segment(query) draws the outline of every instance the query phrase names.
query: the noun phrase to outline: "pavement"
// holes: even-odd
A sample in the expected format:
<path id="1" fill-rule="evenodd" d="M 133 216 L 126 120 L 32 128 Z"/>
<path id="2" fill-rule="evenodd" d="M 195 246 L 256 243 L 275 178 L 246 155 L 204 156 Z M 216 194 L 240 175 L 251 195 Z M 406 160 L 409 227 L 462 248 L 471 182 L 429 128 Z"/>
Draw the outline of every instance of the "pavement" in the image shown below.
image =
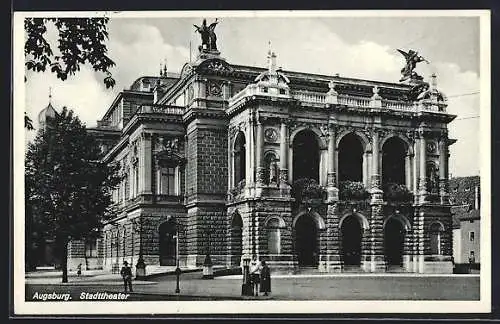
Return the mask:
<path id="1" fill-rule="evenodd" d="M 272 296 L 242 297 L 241 292 L 242 275 L 221 276 L 214 279 L 202 279 L 202 271 L 195 272 L 183 273 L 180 277 L 180 294 L 175 294 L 176 282 L 176 275 L 165 275 L 147 279 L 133 281 L 134 291 L 128 300 L 224 300 L 247 299 L 296 300 L 479 300 L 479 274 L 454 275 L 414 274 L 397 273 L 391 274 L 356 274 L 350 273 L 311 275 L 273 275 L 272 280 Z M 80 277 L 70 274 L 68 283 L 62 284 L 59 276 L 26 275 L 26 301 L 32 300 L 35 293 L 70 293 L 73 300 L 80 300 L 81 292 L 123 292 L 123 283 L 119 274 L 102 273 L 86 274 Z"/>

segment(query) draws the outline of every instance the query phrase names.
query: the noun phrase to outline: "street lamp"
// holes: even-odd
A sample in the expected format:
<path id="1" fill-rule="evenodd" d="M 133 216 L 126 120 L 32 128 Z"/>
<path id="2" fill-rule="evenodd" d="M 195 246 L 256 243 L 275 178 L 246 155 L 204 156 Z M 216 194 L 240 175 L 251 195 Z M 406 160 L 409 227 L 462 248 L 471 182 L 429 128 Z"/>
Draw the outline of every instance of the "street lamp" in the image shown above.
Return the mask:
<path id="1" fill-rule="evenodd" d="M 139 255 L 138 260 L 136 266 L 136 279 L 140 279 L 145 277 L 146 273 L 145 269 L 146 265 L 143 258 L 143 246 L 142 242 L 143 232 L 143 222 L 142 215 L 140 215 L 139 218 L 139 225 L 138 225 L 136 220 L 134 218 L 133 223 L 134 231 L 139 233 L 139 239 L 140 237 L 139 244 Z M 137 227 L 139 226 L 139 230 Z"/>
<path id="2" fill-rule="evenodd" d="M 253 296 L 252 285 L 251 287 L 249 269 L 250 258 L 248 255 L 244 255 L 242 258 L 243 263 L 243 267 L 242 271 L 243 275 L 242 292 L 242 296 Z"/>
<path id="3" fill-rule="evenodd" d="M 202 279 L 213 279 L 214 277 L 213 270 L 213 266 L 210 255 L 211 231 L 210 227 L 209 226 L 208 232 L 207 239 L 208 237 L 207 252 L 203 265 L 203 274 Z"/>

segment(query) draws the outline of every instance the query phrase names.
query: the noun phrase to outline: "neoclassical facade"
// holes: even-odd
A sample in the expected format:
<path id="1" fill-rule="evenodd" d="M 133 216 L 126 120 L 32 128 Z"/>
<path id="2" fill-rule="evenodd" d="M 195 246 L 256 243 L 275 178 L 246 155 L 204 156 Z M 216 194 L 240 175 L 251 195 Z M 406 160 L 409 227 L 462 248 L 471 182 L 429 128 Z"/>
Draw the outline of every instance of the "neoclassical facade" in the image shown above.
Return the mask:
<path id="1" fill-rule="evenodd" d="M 146 270 L 175 264 L 178 258 L 181 267 L 200 267 L 209 253 L 214 266 L 228 268 L 239 267 L 242 255 L 255 255 L 268 262 L 274 271 L 295 272 L 305 268 L 321 272 L 357 271 L 364 272 L 398 271 L 424 273 L 452 273 L 452 225 L 448 187 L 448 147 L 455 141 L 448 137 L 447 124 L 456 117 L 446 112 L 446 97 L 437 90 L 437 76 L 431 76 L 430 86 L 415 98 L 410 96 L 412 85 L 277 70 L 275 53 L 268 52 L 268 66 L 263 68 L 231 64 L 216 51 L 201 48 L 197 61 L 185 64 L 179 76 L 162 71 L 160 76 L 139 78 L 130 88 L 119 95 L 92 132 L 101 140 L 106 162 L 119 164 L 124 181 L 115 191 L 116 217 L 105 226 L 95 248 L 99 266 L 116 271 L 124 259 L 135 265 L 140 258 L 146 263 Z M 71 264 L 78 264 L 80 256 L 76 253 L 69 257 Z M 84 246 L 82 242 L 73 242 L 73 247 Z"/>

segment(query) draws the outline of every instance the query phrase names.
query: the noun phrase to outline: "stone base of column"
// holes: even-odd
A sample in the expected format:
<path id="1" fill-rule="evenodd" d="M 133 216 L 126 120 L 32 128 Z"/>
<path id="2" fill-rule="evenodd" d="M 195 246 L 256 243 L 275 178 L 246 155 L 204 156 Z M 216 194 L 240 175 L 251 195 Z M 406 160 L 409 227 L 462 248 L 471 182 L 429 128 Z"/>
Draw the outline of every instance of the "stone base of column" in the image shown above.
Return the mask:
<path id="1" fill-rule="evenodd" d="M 385 272 L 386 270 L 386 266 L 384 258 L 384 256 L 380 255 L 381 256 L 376 255 L 374 256 L 372 255 L 370 259 L 371 260 L 366 260 L 364 265 L 362 267 L 370 272 Z"/>
<path id="2" fill-rule="evenodd" d="M 333 203 L 339 201 L 339 189 L 333 186 L 330 186 L 330 184 L 327 188 L 327 203 Z"/>
<path id="3" fill-rule="evenodd" d="M 383 201 L 383 192 L 380 187 L 381 187 L 381 179 L 380 175 L 374 174 L 376 175 L 372 175 L 371 180 L 371 188 L 369 191 L 371 195 L 371 201 L 374 202 L 379 202 Z"/>
<path id="4" fill-rule="evenodd" d="M 405 272 L 413 272 L 413 256 L 409 255 L 403 255 L 403 268 Z"/>
<path id="5" fill-rule="evenodd" d="M 330 254 L 332 255 L 320 255 L 319 258 L 318 272 L 329 273 L 338 273 L 342 272 L 342 264 L 340 255 Z"/>

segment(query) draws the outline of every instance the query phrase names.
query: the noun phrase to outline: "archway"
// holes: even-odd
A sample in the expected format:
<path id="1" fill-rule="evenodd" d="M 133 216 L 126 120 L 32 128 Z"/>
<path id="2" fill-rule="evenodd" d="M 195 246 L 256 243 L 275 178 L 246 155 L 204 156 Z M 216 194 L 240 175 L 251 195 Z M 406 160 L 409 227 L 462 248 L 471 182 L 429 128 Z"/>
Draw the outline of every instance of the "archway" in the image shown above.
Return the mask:
<path id="1" fill-rule="evenodd" d="M 353 133 L 349 133 L 340 140 L 338 148 L 339 153 L 338 156 L 338 170 L 339 182 L 346 181 L 352 181 L 361 182 L 363 179 L 363 146 L 358 136 Z"/>
<path id="2" fill-rule="evenodd" d="M 396 137 L 391 137 L 384 143 L 382 148 L 383 152 L 382 157 L 382 178 L 383 184 L 394 183 L 401 184 L 405 184 L 405 160 L 407 153 L 406 147 L 404 142 L 400 138 Z"/>
<path id="3" fill-rule="evenodd" d="M 176 234 L 176 225 L 174 219 L 170 219 L 161 224 L 159 228 L 159 247 L 160 261 L 160 265 L 176 265 L 176 240 L 175 236 Z"/>
<path id="4" fill-rule="evenodd" d="M 293 141 L 293 180 L 295 181 L 303 178 L 316 180 L 319 184 L 319 170 L 320 154 L 317 136 L 312 130 L 303 130 L 296 135 Z"/>
<path id="5" fill-rule="evenodd" d="M 401 221 L 391 216 L 387 221 L 385 225 L 384 232 L 384 251 L 386 262 L 389 267 L 394 267 L 395 266 L 399 267 L 403 265 L 404 242 L 405 238 L 406 232 L 404 225 Z"/>
<path id="6" fill-rule="evenodd" d="M 242 234 L 243 222 L 241 217 L 239 213 L 235 212 L 232 217 L 231 224 L 231 234 L 230 232 L 231 238 L 230 243 L 231 265 L 235 265 L 239 266 L 241 261 L 242 251 Z"/>
<path id="7" fill-rule="evenodd" d="M 348 215 L 343 221 L 341 226 L 342 246 L 342 255 L 344 266 L 359 266 L 361 262 L 361 249 L 362 231 L 362 227 L 360 221 L 353 215 Z"/>
<path id="8" fill-rule="evenodd" d="M 312 216 L 306 213 L 302 215 L 296 220 L 295 225 L 295 246 L 297 254 L 299 266 L 310 267 L 314 267 L 318 265 L 318 227 L 316 222 Z"/>

